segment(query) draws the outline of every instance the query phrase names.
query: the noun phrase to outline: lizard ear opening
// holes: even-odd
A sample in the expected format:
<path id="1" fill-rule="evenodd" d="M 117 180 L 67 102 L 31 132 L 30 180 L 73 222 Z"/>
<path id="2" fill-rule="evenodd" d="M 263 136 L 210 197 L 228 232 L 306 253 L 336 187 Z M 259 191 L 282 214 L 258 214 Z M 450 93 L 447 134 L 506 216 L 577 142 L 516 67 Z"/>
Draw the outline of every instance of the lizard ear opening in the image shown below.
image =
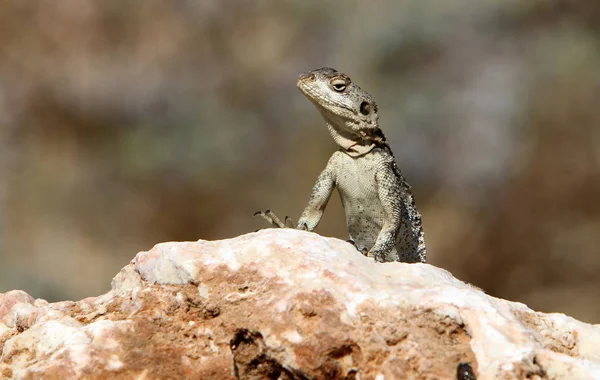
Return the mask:
<path id="1" fill-rule="evenodd" d="M 368 102 L 364 101 L 360 104 L 360 111 L 364 116 L 369 115 L 372 111 L 372 106 Z"/>

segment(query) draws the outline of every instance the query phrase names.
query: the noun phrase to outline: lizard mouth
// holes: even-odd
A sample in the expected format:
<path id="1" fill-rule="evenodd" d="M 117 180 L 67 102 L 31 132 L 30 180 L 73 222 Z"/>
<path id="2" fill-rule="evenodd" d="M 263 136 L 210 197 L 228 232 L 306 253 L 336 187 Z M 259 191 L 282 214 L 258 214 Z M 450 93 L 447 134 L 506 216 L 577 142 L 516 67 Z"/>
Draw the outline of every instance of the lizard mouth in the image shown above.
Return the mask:
<path id="1" fill-rule="evenodd" d="M 309 78 L 305 79 L 301 76 L 298 80 L 297 86 L 302 93 L 314 104 L 320 109 L 325 109 L 333 114 L 338 116 L 345 117 L 344 113 L 349 112 L 357 116 L 357 111 L 353 109 L 345 107 L 339 103 L 331 100 L 327 97 L 322 95 L 320 91 L 312 86 L 310 84 L 315 82 Z"/>
<path id="2" fill-rule="evenodd" d="M 347 138 L 356 142 L 357 145 L 363 145 L 374 141 L 379 142 L 378 138 L 372 135 L 373 131 L 369 128 L 360 128 L 359 123 L 356 122 L 354 117 L 349 116 L 349 113 L 353 115 L 358 115 L 357 111 L 342 106 L 338 103 L 332 101 L 323 95 L 320 91 L 299 78 L 298 83 L 298 87 L 305 97 L 313 103 L 328 122 L 339 134 L 343 134 Z M 336 118 L 341 118 L 346 121 L 341 123 Z M 350 126 L 346 123 L 349 122 L 354 125 Z"/>

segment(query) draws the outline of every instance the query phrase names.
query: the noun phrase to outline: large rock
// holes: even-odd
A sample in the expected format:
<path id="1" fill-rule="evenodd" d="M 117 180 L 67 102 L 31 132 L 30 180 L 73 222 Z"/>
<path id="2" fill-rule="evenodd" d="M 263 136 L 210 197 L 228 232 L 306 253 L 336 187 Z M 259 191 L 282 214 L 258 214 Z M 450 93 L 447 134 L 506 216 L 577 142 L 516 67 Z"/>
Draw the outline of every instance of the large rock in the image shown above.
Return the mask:
<path id="1" fill-rule="evenodd" d="M 304 379 L 355 378 L 368 379 L 457 379 L 514 379 L 533 378 L 566 379 L 600 379 L 600 326 L 582 323 L 564 315 L 536 313 L 522 304 L 491 297 L 474 287 L 455 279 L 446 271 L 427 264 L 374 263 L 345 242 L 293 229 L 265 230 L 227 240 L 159 244 L 147 252 L 142 252 L 113 279 L 110 293 L 76 302 L 46 303 L 17 290 L 0 295 L 0 378 L 27 379 L 196 379 L 261 378 Z"/>

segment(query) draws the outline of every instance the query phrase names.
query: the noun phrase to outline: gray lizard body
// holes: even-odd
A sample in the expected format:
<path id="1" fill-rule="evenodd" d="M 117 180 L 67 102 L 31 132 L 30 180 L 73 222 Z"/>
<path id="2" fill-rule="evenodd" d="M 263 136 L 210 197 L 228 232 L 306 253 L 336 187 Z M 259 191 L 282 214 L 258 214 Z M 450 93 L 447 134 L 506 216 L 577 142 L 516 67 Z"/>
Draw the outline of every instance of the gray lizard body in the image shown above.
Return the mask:
<path id="1" fill-rule="evenodd" d="M 392 152 L 378 124 L 377 106 L 370 95 L 352 82 L 348 76 L 330 68 L 322 68 L 299 75 L 298 88 L 318 109 L 326 121 L 330 132 L 340 149 L 332 155 L 326 167 L 319 176 L 313 188 L 308 204 L 299 220 L 297 228 L 312 231 L 319 223 L 335 186 L 338 190 L 344 207 L 349 235 L 358 250 L 380 262 L 400 261 L 405 262 L 426 262 L 426 249 L 420 215 L 416 208 L 411 190 L 397 166 Z M 288 227 L 288 218 L 283 223 L 270 211 L 256 213 L 278 227 Z"/>

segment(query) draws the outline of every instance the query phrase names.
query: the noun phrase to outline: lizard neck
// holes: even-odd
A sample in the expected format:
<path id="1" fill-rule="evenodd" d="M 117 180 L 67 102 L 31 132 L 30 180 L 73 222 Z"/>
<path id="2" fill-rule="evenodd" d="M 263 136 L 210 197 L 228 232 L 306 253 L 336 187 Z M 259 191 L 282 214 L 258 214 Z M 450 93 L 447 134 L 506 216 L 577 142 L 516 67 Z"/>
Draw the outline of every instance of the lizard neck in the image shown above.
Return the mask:
<path id="1" fill-rule="evenodd" d="M 364 140 L 356 136 L 346 133 L 335 128 L 331 123 L 327 123 L 328 129 L 332 137 L 336 143 L 338 145 L 342 148 L 345 153 L 353 157 L 358 157 L 364 155 L 368 153 L 377 146 L 376 142 L 371 140 Z"/>

